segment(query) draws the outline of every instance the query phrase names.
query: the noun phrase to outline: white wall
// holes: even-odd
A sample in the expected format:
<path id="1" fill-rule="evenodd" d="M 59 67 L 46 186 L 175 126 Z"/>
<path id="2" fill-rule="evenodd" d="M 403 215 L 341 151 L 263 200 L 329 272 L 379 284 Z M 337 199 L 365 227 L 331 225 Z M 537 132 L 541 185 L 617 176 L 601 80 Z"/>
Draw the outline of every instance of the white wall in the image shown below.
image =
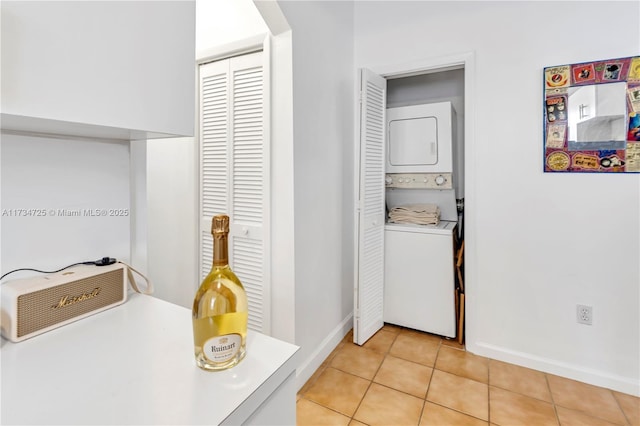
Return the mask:
<path id="1" fill-rule="evenodd" d="M 350 328 L 353 305 L 353 223 L 354 201 L 352 192 L 353 184 L 353 110 L 355 70 L 353 66 L 353 4 L 349 2 L 285 2 L 278 2 L 292 29 L 293 55 L 294 184 L 295 244 L 295 343 L 301 346 L 303 364 L 298 371 L 298 384 L 302 385 Z"/>
<path id="2" fill-rule="evenodd" d="M 433 2 L 355 2 L 355 67 L 383 67 L 468 52 L 475 52 L 475 98 L 465 100 L 474 104 L 475 133 L 466 137 L 475 144 L 467 147 L 466 230 L 467 348 L 472 352 L 631 393 L 640 394 L 640 304 L 638 260 L 640 256 L 640 176 L 636 174 L 616 175 L 588 174 L 543 174 L 542 151 L 542 71 L 544 66 L 637 55 L 640 50 L 639 2 L 586 2 L 553 2 L 552 15 L 548 2 Z M 594 319 L 592 327 L 576 324 L 576 304 L 593 305 Z M 581 38 L 574 35 L 603 28 L 616 28 L 616 36 Z M 549 33 L 562 44 L 549 44 Z"/>
<path id="3" fill-rule="evenodd" d="M 198 191 L 196 149 L 194 138 L 172 138 L 148 141 L 146 162 L 147 166 L 146 184 L 147 202 L 147 249 L 148 277 L 154 285 L 154 296 L 191 309 L 195 293 L 199 285 L 197 254 L 198 235 L 196 202 Z"/>
<path id="4" fill-rule="evenodd" d="M 295 305 L 296 283 L 295 279 L 296 255 L 294 235 L 295 212 L 294 207 L 294 149 L 293 126 L 293 77 L 292 36 L 290 27 L 278 4 L 274 2 L 256 1 L 255 3 L 269 28 L 270 94 L 271 104 L 270 113 L 271 137 L 270 142 L 271 186 L 271 335 L 288 342 L 295 343 Z"/>
<path id="5" fill-rule="evenodd" d="M 1 134 L 2 163 L 0 169 L 2 177 L 1 197 L 2 201 L 2 261 L 3 273 L 19 268 L 31 268 L 47 270 L 55 270 L 73 263 L 98 259 L 107 256 L 128 262 L 130 254 L 130 226 L 131 214 L 129 192 L 130 180 L 128 143 L 50 138 L 8 134 Z M 8 276 L 7 280 L 33 274 L 33 271 Z"/>
<path id="6" fill-rule="evenodd" d="M 216 51 L 221 47 L 231 45 L 248 38 L 268 32 L 267 26 L 252 0 L 196 0 L 196 58 L 207 57 L 209 52 Z"/>

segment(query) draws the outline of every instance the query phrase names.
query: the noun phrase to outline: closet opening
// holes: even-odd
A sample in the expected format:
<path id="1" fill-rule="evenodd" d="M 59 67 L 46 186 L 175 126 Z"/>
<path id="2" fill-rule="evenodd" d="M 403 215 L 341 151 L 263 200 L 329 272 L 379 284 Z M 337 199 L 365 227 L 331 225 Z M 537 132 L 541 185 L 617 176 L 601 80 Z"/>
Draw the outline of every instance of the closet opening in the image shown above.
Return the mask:
<path id="1" fill-rule="evenodd" d="M 358 235 L 354 332 L 354 343 L 364 344 L 385 322 L 455 339 L 462 344 L 464 340 L 465 280 L 464 262 L 465 220 L 465 64 L 463 60 L 459 65 L 437 67 L 418 71 L 399 71 L 377 74 L 365 69 L 361 75 L 361 94 L 358 169 L 360 173 L 358 192 L 359 207 L 356 231 Z"/>

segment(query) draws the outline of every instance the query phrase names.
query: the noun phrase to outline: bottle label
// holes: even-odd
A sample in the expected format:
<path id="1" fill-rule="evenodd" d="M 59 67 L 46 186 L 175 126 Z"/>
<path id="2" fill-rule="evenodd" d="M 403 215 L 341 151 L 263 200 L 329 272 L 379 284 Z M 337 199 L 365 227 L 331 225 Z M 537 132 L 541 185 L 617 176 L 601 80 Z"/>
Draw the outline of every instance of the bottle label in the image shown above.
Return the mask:
<path id="1" fill-rule="evenodd" d="M 209 361 L 217 363 L 222 363 L 234 358 L 240 349 L 242 340 L 242 337 L 238 334 L 228 334 L 226 335 L 218 336 L 208 339 L 203 346 L 203 352 L 205 356 Z"/>

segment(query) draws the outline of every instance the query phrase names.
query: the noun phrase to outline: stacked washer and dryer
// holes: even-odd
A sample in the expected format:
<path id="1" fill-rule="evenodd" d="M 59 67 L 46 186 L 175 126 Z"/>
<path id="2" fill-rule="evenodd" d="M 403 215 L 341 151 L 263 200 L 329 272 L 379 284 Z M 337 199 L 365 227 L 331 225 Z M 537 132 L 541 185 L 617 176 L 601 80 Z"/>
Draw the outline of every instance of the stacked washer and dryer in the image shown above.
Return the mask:
<path id="1" fill-rule="evenodd" d="M 410 220 L 393 223 L 389 221 L 389 213 L 385 225 L 384 322 L 395 324 L 451 338 L 456 337 L 455 267 L 454 260 L 458 233 L 462 218 L 457 207 L 456 187 L 461 188 L 462 182 L 454 182 L 456 175 L 455 111 L 450 101 L 387 109 L 387 147 L 385 177 L 387 211 L 392 212 L 400 208 L 404 211 L 419 207 L 436 207 L 440 217 L 429 225 Z"/>

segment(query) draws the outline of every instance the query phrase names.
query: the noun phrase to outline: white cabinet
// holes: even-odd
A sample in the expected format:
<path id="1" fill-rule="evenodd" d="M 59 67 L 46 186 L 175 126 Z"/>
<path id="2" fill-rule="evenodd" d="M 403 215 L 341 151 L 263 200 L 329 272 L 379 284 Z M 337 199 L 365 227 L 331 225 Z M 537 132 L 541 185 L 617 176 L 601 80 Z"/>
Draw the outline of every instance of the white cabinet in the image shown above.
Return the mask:
<path id="1" fill-rule="evenodd" d="M 195 1 L 123 2 L 3 1 L 1 5 L 2 33 L 1 69 L 2 99 L 2 129 L 122 139 L 134 139 L 166 135 L 193 136 L 195 103 L 195 43 Z"/>
<path id="2" fill-rule="evenodd" d="M 230 215 L 229 263 L 246 289 L 249 301 L 249 328 L 270 334 L 270 289 L 269 194 L 270 182 L 268 123 L 266 118 L 265 71 L 263 51 L 248 54 L 201 65 L 199 71 L 199 118 L 201 205 L 201 276 L 205 277 L 211 266 L 213 245 L 211 235 L 211 217 L 218 214 Z"/>

